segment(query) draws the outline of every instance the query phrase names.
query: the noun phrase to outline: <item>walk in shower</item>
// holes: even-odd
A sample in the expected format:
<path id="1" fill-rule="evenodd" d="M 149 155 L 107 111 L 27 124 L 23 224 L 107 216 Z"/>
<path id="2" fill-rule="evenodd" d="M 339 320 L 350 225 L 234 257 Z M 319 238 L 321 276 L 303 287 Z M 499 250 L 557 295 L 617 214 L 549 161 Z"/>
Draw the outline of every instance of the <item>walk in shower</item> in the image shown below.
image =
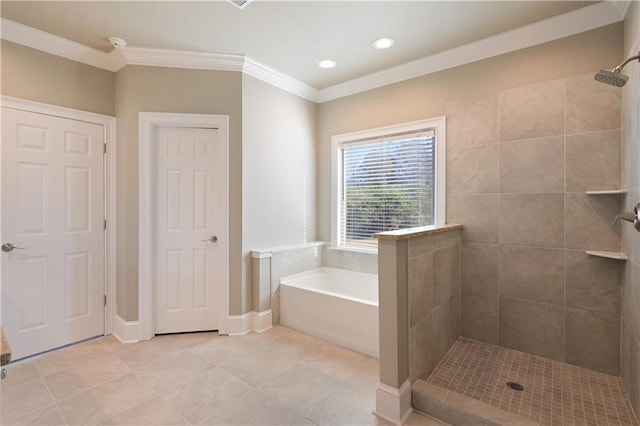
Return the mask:
<path id="1" fill-rule="evenodd" d="M 638 291 L 637 276 L 628 271 L 638 260 L 627 257 L 627 246 L 640 237 L 633 225 L 613 218 L 631 218 L 629 210 L 637 203 L 626 190 L 625 149 L 622 116 L 631 117 L 632 123 L 624 123 L 626 135 L 637 135 L 625 144 L 638 144 L 637 132 L 628 132 L 625 126 L 638 127 L 638 68 L 635 56 L 611 71 L 579 75 L 447 103 L 447 223 L 462 224 L 461 230 L 446 230 L 441 234 L 403 236 L 405 241 L 386 238 L 379 253 L 381 265 L 403 265 L 407 272 L 403 282 L 400 272 L 388 279 L 380 275 L 380 321 L 388 320 L 390 309 L 382 294 L 384 285 L 391 285 L 397 295 L 407 291 L 406 307 L 395 299 L 390 307 L 398 313 L 408 309 L 406 324 L 400 318 L 396 328 L 385 336 L 381 330 L 381 346 L 397 343 L 390 355 L 380 353 L 381 383 L 378 389 L 377 410 L 382 411 L 394 394 L 401 401 L 410 383 L 413 407 L 450 424 L 637 425 L 636 364 L 630 354 L 638 339 L 637 307 L 632 300 Z M 627 64 L 630 77 L 624 90 L 629 92 L 635 113 L 622 114 L 622 69 Z M 392 355 L 400 359 L 406 349 L 409 366 L 392 367 Z M 443 271 L 443 259 L 458 263 L 459 273 Z M 406 340 L 400 331 L 407 326 Z"/>

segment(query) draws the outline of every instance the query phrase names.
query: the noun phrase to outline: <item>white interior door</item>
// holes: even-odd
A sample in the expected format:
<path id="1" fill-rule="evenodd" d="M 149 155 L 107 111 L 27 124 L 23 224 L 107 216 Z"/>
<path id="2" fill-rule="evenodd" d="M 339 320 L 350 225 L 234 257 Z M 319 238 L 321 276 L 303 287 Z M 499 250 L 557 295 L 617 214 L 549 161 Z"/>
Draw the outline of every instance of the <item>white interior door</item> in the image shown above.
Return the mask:
<path id="1" fill-rule="evenodd" d="M 104 334 L 104 183 L 103 162 L 104 130 L 100 125 L 2 107 L 2 253 L 2 325 L 12 348 L 12 358 L 17 359 L 88 338 Z"/>
<path id="2" fill-rule="evenodd" d="M 156 156 L 157 160 L 156 175 L 156 225 L 155 276 L 156 290 L 155 329 L 156 333 L 215 330 L 219 327 L 219 303 L 222 280 L 222 251 L 216 235 L 221 229 L 220 205 L 221 189 L 218 163 L 221 153 L 221 146 L 217 129 L 160 127 L 157 131 Z"/>

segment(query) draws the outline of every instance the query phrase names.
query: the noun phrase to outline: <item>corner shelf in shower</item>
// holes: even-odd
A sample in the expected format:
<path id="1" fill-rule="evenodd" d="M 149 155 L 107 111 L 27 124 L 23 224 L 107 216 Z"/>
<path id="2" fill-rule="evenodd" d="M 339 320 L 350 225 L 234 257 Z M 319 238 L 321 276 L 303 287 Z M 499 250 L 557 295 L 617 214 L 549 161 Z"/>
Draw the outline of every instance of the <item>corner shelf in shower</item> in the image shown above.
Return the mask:
<path id="1" fill-rule="evenodd" d="M 595 251 L 586 251 L 586 254 L 589 255 L 593 256 L 606 258 L 624 261 L 628 260 L 627 259 L 627 257 L 624 253 L 620 252 Z"/>
<path id="2" fill-rule="evenodd" d="M 605 190 L 603 191 L 586 191 L 587 196 L 588 195 L 612 195 L 621 194 L 625 194 L 628 192 L 625 190 Z"/>

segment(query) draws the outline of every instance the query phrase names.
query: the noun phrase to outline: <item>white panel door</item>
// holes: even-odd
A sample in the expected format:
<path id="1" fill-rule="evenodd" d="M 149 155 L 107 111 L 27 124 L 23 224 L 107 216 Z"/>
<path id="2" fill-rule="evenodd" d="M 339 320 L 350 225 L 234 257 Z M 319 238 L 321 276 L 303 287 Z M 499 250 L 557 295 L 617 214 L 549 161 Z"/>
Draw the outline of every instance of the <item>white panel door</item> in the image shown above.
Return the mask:
<path id="1" fill-rule="evenodd" d="M 221 228 L 220 206 L 221 202 L 219 167 L 221 145 L 218 139 L 218 129 L 188 128 L 163 128 L 157 130 L 156 156 L 157 160 L 156 175 L 156 248 L 155 255 L 156 333 L 214 330 L 218 329 L 220 292 L 222 283 L 222 251 L 215 235 Z"/>
<path id="2" fill-rule="evenodd" d="M 104 194 L 103 154 L 104 132 L 100 125 L 2 107 L 2 253 L 2 325 L 12 348 L 12 359 L 18 359 L 91 337 L 104 334 Z M 12 251 L 6 244 L 17 246 Z"/>

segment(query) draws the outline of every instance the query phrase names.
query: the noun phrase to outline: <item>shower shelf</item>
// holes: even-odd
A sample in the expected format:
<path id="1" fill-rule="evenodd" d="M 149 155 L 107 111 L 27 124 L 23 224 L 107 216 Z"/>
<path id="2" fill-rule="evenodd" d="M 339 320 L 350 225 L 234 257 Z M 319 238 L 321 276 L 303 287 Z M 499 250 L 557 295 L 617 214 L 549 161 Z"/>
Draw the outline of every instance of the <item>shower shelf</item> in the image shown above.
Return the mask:
<path id="1" fill-rule="evenodd" d="M 587 256 L 588 255 L 613 259 L 625 261 L 627 260 L 627 256 L 623 253 L 619 252 L 595 251 L 586 251 Z"/>
<path id="2" fill-rule="evenodd" d="M 621 194 L 625 194 L 628 192 L 625 190 L 605 190 L 603 191 L 586 191 L 587 196 L 588 195 L 610 195 Z"/>

